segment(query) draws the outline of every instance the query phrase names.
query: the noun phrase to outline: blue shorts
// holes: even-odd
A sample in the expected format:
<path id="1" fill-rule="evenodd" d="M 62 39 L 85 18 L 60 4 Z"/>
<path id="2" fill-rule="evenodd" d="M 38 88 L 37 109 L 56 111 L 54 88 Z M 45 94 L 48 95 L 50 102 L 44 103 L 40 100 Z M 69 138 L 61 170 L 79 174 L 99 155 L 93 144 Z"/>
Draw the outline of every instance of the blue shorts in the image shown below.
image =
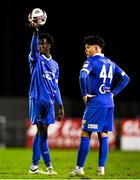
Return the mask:
<path id="1" fill-rule="evenodd" d="M 84 112 L 82 122 L 82 130 L 93 132 L 99 132 L 108 131 L 112 131 L 114 128 L 114 107 L 99 107 L 87 106 Z"/>
<path id="2" fill-rule="evenodd" d="M 29 99 L 29 113 L 30 119 L 33 125 L 36 124 L 53 124 L 55 120 L 55 115 L 54 104 L 49 103 L 44 101 L 40 101 L 35 99 Z"/>

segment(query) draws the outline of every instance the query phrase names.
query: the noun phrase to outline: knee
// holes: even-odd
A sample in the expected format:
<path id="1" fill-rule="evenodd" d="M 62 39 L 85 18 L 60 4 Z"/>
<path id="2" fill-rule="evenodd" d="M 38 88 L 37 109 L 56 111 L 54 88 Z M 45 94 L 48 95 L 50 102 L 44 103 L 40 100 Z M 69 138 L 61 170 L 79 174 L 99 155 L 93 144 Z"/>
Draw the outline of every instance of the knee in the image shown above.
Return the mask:
<path id="1" fill-rule="evenodd" d="M 108 133 L 106 132 L 102 132 L 101 135 L 101 137 L 108 137 Z"/>
<path id="2" fill-rule="evenodd" d="M 48 131 L 47 130 L 47 129 L 42 126 L 37 126 L 37 132 L 38 134 L 47 138 Z"/>
<path id="3" fill-rule="evenodd" d="M 90 133 L 86 131 L 82 131 L 81 133 L 81 137 L 89 137 L 90 139 L 91 134 Z"/>

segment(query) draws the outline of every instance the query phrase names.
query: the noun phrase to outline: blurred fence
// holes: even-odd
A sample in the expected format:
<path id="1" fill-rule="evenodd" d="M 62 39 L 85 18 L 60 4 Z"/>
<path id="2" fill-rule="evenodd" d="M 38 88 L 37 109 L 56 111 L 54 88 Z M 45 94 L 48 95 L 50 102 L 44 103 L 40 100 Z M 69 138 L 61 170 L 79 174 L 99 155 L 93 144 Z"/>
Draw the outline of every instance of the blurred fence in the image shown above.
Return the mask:
<path id="1" fill-rule="evenodd" d="M 109 137 L 109 144 L 110 150 L 120 149 L 123 150 L 136 151 L 140 151 L 140 120 L 139 118 L 135 119 L 125 119 L 121 118 L 123 119 L 115 119 L 114 126 L 114 131 L 108 133 Z M 68 118 L 70 119 L 65 119 L 60 122 L 56 121 L 56 123 L 49 126 L 48 137 L 48 139 L 49 147 L 54 148 L 77 148 L 79 145 L 80 136 L 81 132 L 81 127 L 82 121 L 81 123 L 81 118 Z M 26 135 L 26 147 L 31 148 L 33 140 L 36 134 L 37 130 L 36 126 L 32 125 L 31 126 L 31 122 L 28 118 L 26 121 L 27 126 Z M 90 144 L 91 149 L 98 149 L 99 147 L 99 143 L 97 133 L 92 133 Z"/>
<path id="2" fill-rule="evenodd" d="M 48 133 L 48 139 L 49 147 L 54 148 L 70 148 L 68 149 L 76 148 L 79 146 L 79 142 L 81 133 L 81 127 L 82 123 L 81 118 L 67 118 L 69 119 L 64 119 L 60 122 L 56 121 L 56 123 L 49 126 Z M 32 125 L 31 126 L 31 122 L 28 118 L 26 121 L 27 126 L 26 135 L 26 147 L 30 148 L 32 147 L 32 143 L 37 131 L 37 130 L 36 126 Z M 110 150 L 113 150 L 118 148 L 117 139 L 117 134 L 116 132 L 117 126 L 116 122 L 114 131 L 109 133 L 109 144 Z M 91 148 L 96 149 L 100 146 L 99 145 L 97 133 L 92 133 L 90 145 Z"/>
<path id="3" fill-rule="evenodd" d="M 1 97 L 0 100 L 0 146 L 5 146 L 10 147 L 19 146 L 21 147 L 26 146 L 26 120 L 29 119 L 28 114 L 28 98 L 24 97 Z M 125 118 L 135 118 L 133 119 L 140 117 L 140 102 L 124 102 L 116 101 L 115 117 L 118 121 L 118 125 L 120 123 L 120 119 Z M 80 117 L 81 119 L 84 110 L 84 106 L 82 100 L 83 99 L 75 99 L 63 98 L 64 102 L 66 119 L 76 117 Z M 57 114 L 57 105 L 56 107 L 56 116 Z M 119 128 L 117 130 L 119 133 Z M 117 141 L 118 141 L 119 144 L 119 138 Z"/>
<path id="4" fill-rule="evenodd" d="M 7 120 L 5 116 L 0 116 L 0 148 L 5 148 L 6 147 L 7 139 Z"/>

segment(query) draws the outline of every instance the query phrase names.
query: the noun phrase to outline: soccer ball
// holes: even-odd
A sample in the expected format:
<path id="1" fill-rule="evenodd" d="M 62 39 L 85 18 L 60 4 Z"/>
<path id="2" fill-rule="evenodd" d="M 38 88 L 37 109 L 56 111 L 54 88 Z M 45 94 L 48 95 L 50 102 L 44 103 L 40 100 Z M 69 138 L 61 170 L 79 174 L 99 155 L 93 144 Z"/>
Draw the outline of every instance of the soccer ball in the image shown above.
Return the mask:
<path id="1" fill-rule="evenodd" d="M 33 9 L 30 13 L 29 12 L 28 19 L 30 23 L 34 22 L 37 26 L 37 27 L 42 26 L 46 23 L 47 17 L 47 15 L 45 11 L 39 8 L 37 8 Z"/>

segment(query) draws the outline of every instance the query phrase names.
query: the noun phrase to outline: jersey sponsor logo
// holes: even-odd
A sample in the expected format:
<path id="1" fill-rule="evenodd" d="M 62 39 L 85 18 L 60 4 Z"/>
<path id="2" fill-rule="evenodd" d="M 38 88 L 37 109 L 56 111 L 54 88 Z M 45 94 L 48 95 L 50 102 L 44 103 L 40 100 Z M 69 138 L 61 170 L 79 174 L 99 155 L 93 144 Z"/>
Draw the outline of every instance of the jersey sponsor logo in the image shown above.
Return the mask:
<path id="1" fill-rule="evenodd" d="M 102 94 L 105 94 L 106 92 L 103 87 L 106 85 L 102 84 L 99 88 L 99 92 Z"/>
<path id="2" fill-rule="evenodd" d="M 103 84 L 99 87 L 99 91 L 102 95 L 103 94 L 111 92 L 110 89 L 110 87 L 106 87 L 105 84 Z"/>
<path id="3" fill-rule="evenodd" d="M 55 73 L 53 72 L 45 71 L 43 75 L 43 77 L 49 80 L 51 80 L 55 78 Z"/>
<path id="4" fill-rule="evenodd" d="M 98 125 L 96 124 L 88 124 L 88 128 L 91 129 L 98 129 Z"/>

